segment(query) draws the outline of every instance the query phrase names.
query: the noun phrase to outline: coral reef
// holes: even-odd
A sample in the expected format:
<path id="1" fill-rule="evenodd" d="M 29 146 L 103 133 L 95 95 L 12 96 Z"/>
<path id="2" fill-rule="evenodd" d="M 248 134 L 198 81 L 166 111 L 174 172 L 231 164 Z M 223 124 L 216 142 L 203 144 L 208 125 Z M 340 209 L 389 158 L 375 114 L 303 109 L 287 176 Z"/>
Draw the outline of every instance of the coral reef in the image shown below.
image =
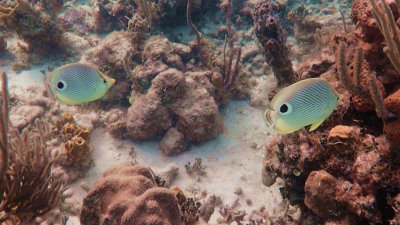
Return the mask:
<path id="1" fill-rule="evenodd" d="M 125 163 L 106 170 L 103 175 L 95 184 L 84 199 L 81 213 L 80 220 L 83 225 L 120 224 L 147 224 L 178 225 L 182 224 L 181 219 L 181 213 L 179 208 L 178 201 L 174 194 L 168 189 L 157 186 L 154 174 L 151 169 L 130 163 Z"/>
<path id="2" fill-rule="evenodd" d="M 270 0 L 264 0 L 257 3 L 253 12 L 254 27 L 257 37 L 264 48 L 265 56 L 268 63 L 272 68 L 278 83 L 278 86 L 285 86 L 296 81 L 296 75 L 292 67 L 292 63 L 289 56 L 289 50 L 286 44 L 286 32 L 282 29 L 277 12 L 278 10 L 278 4 Z"/>
<path id="3" fill-rule="evenodd" d="M 58 204 L 63 190 L 62 185 L 60 180 L 52 175 L 51 170 L 52 166 L 55 161 L 57 156 L 52 154 L 47 148 L 46 141 L 49 134 L 46 125 L 42 121 L 33 123 L 21 133 L 9 123 L 9 104 L 6 75 L 3 71 L 1 78 L 1 94 L 2 98 L 1 105 L 0 116 L 1 180 L 1 205 L 0 209 L 1 213 L 0 220 L 5 223 L 11 222 L 16 223 L 26 223 L 38 216 L 44 215 Z"/>
<path id="4" fill-rule="evenodd" d="M 397 54 L 395 46 L 389 51 L 383 42 L 385 39 L 387 45 L 394 44 L 398 27 L 392 22 L 397 20 L 399 15 L 394 2 L 378 1 L 357 1 L 353 1 L 351 17 L 356 26 L 347 27 L 349 33 L 333 35 L 330 39 L 328 48 L 324 50 L 325 55 L 336 55 L 336 66 L 329 65 L 322 73 L 318 72 L 312 76 L 322 76 L 341 92 L 345 91 L 346 97 L 326 123 L 315 132 L 309 134 L 304 130 L 288 135 L 276 137 L 267 144 L 262 177 L 264 184 L 270 186 L 280 177 L 284 180 L 284 185 L 281 189 L 281 193 L 284 198 L 301 209 L 301 223 L 336 224 L 387 224 L 398 219 L 398 215 L 395 200 L 399 190 L 399 159 L 396 152 L 399 146 L 398 119 L 399 108 L 398 97 L 398 85 L 396 65 L 390 55 Z"/>
<path id="5" fill-rule="evenodd" d="M 292 204 L 304 204 L 325 221 L 329 219 L 333 221 L 341 217 L 347 218 L 352 223 L 362 223 L 362 221 L 372 221 L 376 223 L 381 222 L 383 213 L 381 206 L 374 204 L 374 199 L 379 197 L 381 191 L 385 193 L 398 185 L 398 173 L 400 169 L 397 165 L 396 159 L 392 157 L 392 152 L 389 148 L 389 143 L 384 136 L 376 137 L 369 134 L 361 133 L 360 128 L 339 125 L 331 129 L 327 128 L 322 131 L 311 134 L 297 133 L 276 138 L 267 145 L 263 173 L 263 180 L 266 185 L 272 185 L 278 175 L 285 180 L 285 185 L 281 190 L 284 197 L 289 199 Z M 393 165 L 388 167 L 385 165 Z"/>
<path id="6" fill-rule="evenodd" d="M 40 9 L 33 8 L 31 4 L 24 0 L 20 0 L 15 8 L 7 10 L 0 10 L 0 25 L 6 28 L 9 32 L 13 32 L 17 34 L 19 38 L 28 43 L 28 49 L 25 51 L 32 51 L 35 53 L 46 56 L 63 52 L 66 52 L 67 41 L 52 17 L 47 16 L 47 14 L 43 15 L 41 14 Z M 0 9 L 3 9 L 2 5 Z"/>
<path id="7" fill-rule="evenodd" d="M 165 136 L 167 131 L 176 129 L 179 134 L 179 141 L 174 141 L 176 146 L 173 151 L 166 149 L 167 154 L 177 153 L 183 150 L 190 143 L 201 143 L 222 133 L 224 124 L 219 112 L 219 106 L 226 104 L 232 96 L 245 95 L 246 79 L 241 70 L 241 45 L 234 46 L 236 32 L 231 25 L 227 26 L 228 37 L 220 57 L 217 61 L 212 42 L 204 38 L 193 42 L 187 46 L 170 42 L 163 36 L 153 36 L 149 38 L 148 30 L 156 23 L 156 14 L 163 16 L 160 12 L 167 3 L 161 0 L 157 3 L 149 1 L 134 1 L 140 10 L 129 20 L 128 31 L 114 32 L 101 41 L 98 45 L 84 54 L 81 61 L 96 65 L 103 72 L 118 80 L 115 88 L 111 89 L 103 99 L 105 104 L 127 104 L 127 93 L 131 92 L 129 100 L 130 106 L 127 112 L 112 111 L 119 114 L 118 118 L 111 115 L 103 121 L 111 133 L 116 136 L 136 140 L 145 140 L 164 137 L 163 150 L 167 148 L 165 144 L 172 136 Z M 186 10 L 188 18 L 190 18 L 190 7 L 196 8 L 204 4 L 198 1 L 193 1 L 192 5 L 188 4 Z M 226 15 L 228 25 L 230 21 L 229 8 L 233 6 L 229 5 L 222 7 Z"/>
<path id="8" fill-rule="evenodd" d="M 132 94 L 130 99 L 131 105 L 128 110 L 127 114 L 126 125 L 127 137 L 136 140 L 144 140 L 154 138 L 162 137 L 171 127 L 175 127 L 184 137 L 186 141 L 197 142 L 201 142 L 216 136 L 222 132 L 223 126 L 223 122 L 214 99 L 215 88 L 210 81 L 212 71 L 185 73 L 180 72 L 186 70 L 185 61 L 189 59 L 190 50 L 188 47 L 178 44 L 172 44 L 167 39 L 160 36 L 156 36 L 149 39 L 144 47 L 142 58 L 147 60 L 142 65 L 138 65 L 130 74 L 130 79 L 136 81 L 142 90 L 133 88 Z"/>

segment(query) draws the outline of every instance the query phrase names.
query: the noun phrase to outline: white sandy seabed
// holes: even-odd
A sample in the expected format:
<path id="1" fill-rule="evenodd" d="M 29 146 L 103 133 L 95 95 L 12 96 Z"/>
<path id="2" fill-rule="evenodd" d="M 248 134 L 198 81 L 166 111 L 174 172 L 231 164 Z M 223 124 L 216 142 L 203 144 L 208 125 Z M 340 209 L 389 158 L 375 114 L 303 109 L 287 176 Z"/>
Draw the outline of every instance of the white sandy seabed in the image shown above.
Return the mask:
<path id="1" fill-rule="evenodd" d="M 221 112 L 226 123 L 226 131 L 221 135 L 201 145 L 191 145 L 190 150 L 173 157 L 167 157 L 159 150 L 157 141 L 135 142 L 113 138 L 104 128 L 96 128 L 91 135 L 91 143 L 94 149 L 93 153 L 94 165 L 88 172 L 86 177 L 78 180 L 70 185 L 74 192 L 73 198 L 81 203 L 86 193 L 81 187 L 82 180 L 91 187 L 108 167 L 133 160 L 129 153 L 134 147 L 136 155 L 135 159 L 138 164 L 148 166 L 157 172 L 162 170 L 172 163 L 176 163 L 179 167 L 178 175 L 170 186 L 181 188 L 190 198 L 190 192 L 203 191 L 221 197 L 223 204 L 239 210 L 245 210 L 248 214 L 263 207 L 269 215 L 274 216 L 281 214 L 282 210 L 281 206 L 282 199 L 279 192 L 277 183 L 271 187 L 264 186 L 261 179 L 262 163 L 264 156 L 264 146 L 272 136 L 270 128 L 266 127 L 261 116 L 261 110 L 249 106 L 246 101 L 231 101 Z M 40 70 L 48 67 L 42 66 L 16 74 L 8 70 L 10 92 L 29 86 L 42 86 Z M 207 174 L 199 180 L 194 176 L 188 176 L 184 166 L 188 161 L 193 162 L 196 157 L 202 158 Z M 208 224 L 218 224 L 217 219 L 221 217 L 217 208 Z M 79 218 L 71 216 L 68 221 L 67 225 L 80 225 Z M 239 196 L 233 192 L 239 188 L 243 189 L 243 194 Z"/>

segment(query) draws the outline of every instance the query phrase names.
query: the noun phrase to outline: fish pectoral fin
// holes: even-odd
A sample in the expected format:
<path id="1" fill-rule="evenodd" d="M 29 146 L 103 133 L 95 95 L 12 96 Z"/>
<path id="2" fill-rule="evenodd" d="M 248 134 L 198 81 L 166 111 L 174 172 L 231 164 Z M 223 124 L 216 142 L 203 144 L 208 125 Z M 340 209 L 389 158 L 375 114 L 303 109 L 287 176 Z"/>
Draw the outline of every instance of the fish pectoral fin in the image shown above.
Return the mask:
<path id="1" fill-rule="evenodd" d="M 316 129 L 323 123 L 325 119 L 323 119 L 321 120 L 316 122 L 312 124 L 309 130 L 310 131 L 312 131 Z"/>

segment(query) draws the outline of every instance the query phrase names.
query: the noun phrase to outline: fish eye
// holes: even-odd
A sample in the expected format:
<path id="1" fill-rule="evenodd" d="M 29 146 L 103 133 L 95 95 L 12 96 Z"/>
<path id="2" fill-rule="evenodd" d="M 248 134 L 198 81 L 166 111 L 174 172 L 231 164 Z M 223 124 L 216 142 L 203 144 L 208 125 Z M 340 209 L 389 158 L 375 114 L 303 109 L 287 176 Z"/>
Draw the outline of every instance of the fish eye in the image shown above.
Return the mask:
<path id="1" fill-rule="evenodd" d="M 339 97 L 336 97 L 336 100 L 339 101 Z"/>
<path id="2" fill-rule="evenodd" d="M 107 83 L 106 79 L 103 79 L 103 83 Z"/>
<path id="3" fill-rule="evenodd" d="M 288 110 L 288 106 L 285 104 L 283 104 L 280 108 L 280 112 L 282 113 L 286 113 Z"/>
<path id="4" fill-rule="evenodd" d="M 58 90 L 64 90 L 66 87 L 66 83 L 62 80 L 60 80 L 58 81 L 56 86 Z"/>
<path id="5" fill-rule="evenodd" d="M 280 114 L 285 115 L 289 114 L 290 112 L 291 114 L 292 109 L 291 105 L 288 103 L 283 103 L 280 108 L 279 110 Z"/>

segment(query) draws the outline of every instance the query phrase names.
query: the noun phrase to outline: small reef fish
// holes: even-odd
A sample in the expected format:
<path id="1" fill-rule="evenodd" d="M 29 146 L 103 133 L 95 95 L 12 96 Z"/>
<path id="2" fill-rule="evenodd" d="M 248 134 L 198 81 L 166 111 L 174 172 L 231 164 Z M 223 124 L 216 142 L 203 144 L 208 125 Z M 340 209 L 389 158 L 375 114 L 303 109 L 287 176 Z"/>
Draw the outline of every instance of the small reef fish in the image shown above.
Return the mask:
<path id="1" fill-rule="evenodd" d="M 81 63 L 71 63 L 58 68 L 44 77 L 44 83 L 47 90 L 55 99 L 64 104 L 69 105 L 76 105 L 96 100 L 104 96 L 105 94 L 115 82 L 115 80 L 105 75 L 92 66 Z"/>
<path id="2" fill-rule="evenodd" d="M 288 134 L 298 130 L 306 126 L 311 125 L 309 131 L 312 131 L 319 127 L 331 114 L 338 104 L 343 99 L 343 95 L 334 90 L 324 78 L 310 78 L 298 82 L 284 88 L 277 93 L 272 100 L 263 115 L 264 118 L 268 126 L 273 127 L 276 132 L 283 134 Z"/>

